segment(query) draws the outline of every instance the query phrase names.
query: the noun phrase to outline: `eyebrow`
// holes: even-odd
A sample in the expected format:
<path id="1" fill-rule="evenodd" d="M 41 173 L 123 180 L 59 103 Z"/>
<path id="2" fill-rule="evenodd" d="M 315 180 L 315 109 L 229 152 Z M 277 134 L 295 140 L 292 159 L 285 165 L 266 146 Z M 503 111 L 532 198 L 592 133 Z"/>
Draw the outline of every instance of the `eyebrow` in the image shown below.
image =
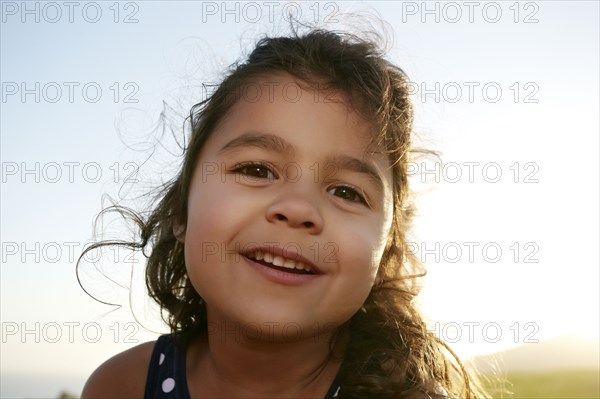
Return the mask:
<path id="1" fill-rule="evenodd" d="M 251 147 L 283 153 L 292 156 L 296 153 L 293 146 L 284 139 L 274 134 L 258 132 L 247 132 L 225 144 L 218 152 L 219 155 L 241 148 Z M 368 163 L 356 158 L 343 154 L 331 157 L 325 164 L 326 170 L 330 164 L 334 166 L 334 172 L 340 170 L 344 170 L 361 174 L 367 176 L 380 192 L 383 192 L 383 182 L 380 175 L 374 167 Z"/>
<path id="2" fill-rule="evenodd" d="M 218 153 L 219 155 L 236 149 L 247 147 L 255 147 L 261 149 L 270 150 L 291 155 L 295 153 L 293 146 L 279 136 L 267 133 L 253 132 L 248 132 L 230 141 L 221 148 Z"/>

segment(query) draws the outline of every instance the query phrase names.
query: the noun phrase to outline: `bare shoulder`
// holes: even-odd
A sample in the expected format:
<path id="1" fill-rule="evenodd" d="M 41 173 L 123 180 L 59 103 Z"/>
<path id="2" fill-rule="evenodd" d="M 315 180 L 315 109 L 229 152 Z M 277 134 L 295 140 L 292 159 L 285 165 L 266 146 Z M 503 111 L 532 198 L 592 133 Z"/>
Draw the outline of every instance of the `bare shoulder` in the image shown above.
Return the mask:
<path id="1" fill-rule="evenodd" d="M 137 346 L 116 355 L 105 362 L 96 369 L 88 379 L 84 387 L 82 394 L 82 399 L 107 398 L 143 398 L 148 368 L 151 357 L 155 341 L 151 341 Z"/>

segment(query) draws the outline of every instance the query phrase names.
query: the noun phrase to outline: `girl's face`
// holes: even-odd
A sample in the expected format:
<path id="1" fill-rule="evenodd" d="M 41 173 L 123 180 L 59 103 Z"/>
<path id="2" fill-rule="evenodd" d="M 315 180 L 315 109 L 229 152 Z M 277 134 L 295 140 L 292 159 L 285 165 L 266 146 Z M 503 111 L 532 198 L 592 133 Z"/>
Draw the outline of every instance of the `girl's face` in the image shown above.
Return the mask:
<path id="1" fill-rule="evenodd" d="M 346 107 L 339 96 L 300 89 L 291 76 L 283 74 L 257 81 L 247 89 L 214 131 L 201 150 L 191 183 L 186 229 L 178 238 L 185 243 L 186 268 L 192 283 L 206 303 L 210 323 L 234 323 L 236 330 L 230 332 L 229 338 L 293 340 L 307 337 L 343 324 L 361 307 L 373 285 L 392 222 L 392 174 L 386 155 L 371 148 L 372 128 Z"/>

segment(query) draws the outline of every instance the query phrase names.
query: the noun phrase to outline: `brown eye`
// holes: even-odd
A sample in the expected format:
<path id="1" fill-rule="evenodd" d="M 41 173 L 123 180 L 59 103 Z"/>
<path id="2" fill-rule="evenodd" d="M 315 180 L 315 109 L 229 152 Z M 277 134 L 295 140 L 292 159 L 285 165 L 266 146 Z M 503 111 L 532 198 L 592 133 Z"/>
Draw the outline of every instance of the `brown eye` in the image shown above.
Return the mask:
<path id="1" fill-rule="evenodd" d="M 259 163 L 252 163 L 240 165 L 233 170 L 234 172 L 248 177 L 254 179 L 265 179 L 274 180 L 275 176 L 271 169 L 267 166 Z"/>
<path id="2" fill-rule="evenodd" d="M 347 201 L 364 204 L 365 206 L 369 206 L 364 196 L 360 194 L 357 190 L 352 187 L 343 185 L 341 186 L 337 186 L 332 188 L 328 190 L 329 193 L 343 199 Z"/>

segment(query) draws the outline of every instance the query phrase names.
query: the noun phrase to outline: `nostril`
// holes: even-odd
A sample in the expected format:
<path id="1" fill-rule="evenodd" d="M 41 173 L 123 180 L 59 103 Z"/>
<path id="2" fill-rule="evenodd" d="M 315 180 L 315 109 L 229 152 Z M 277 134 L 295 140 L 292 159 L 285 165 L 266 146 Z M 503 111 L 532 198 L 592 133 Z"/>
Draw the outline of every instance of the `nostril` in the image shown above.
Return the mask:
<path id="1" fill-rule="evenodd" d="M 280 223 L 288 225 L 295 228 L 301 228 L 310 230 L 315 229 L 316 226 L 320 225 L 320 223 L 315 223 L 311 218 L 306 215 L 301 216 L 293 214 L 289 214 L 285 212 L 273 212 L 267 214 L 267 218 L 270 222 L 275 223 Z"/>

